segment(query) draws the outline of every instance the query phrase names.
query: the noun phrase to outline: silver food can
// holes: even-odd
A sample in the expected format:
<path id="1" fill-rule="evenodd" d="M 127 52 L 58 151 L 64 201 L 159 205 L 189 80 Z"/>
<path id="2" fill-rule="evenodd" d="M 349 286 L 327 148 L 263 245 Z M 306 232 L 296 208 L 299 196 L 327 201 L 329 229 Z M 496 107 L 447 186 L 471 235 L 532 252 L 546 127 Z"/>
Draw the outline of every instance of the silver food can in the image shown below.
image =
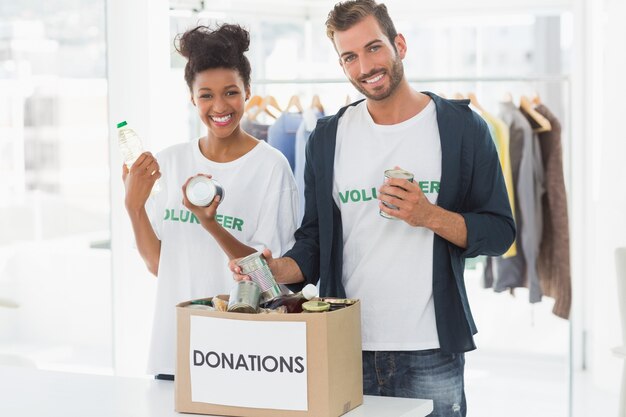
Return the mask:
<path id="1" fill-rule="evenodd" d="M 384 171 L 384 176 L 385 180 L 389 178 L 399 178 L 408 180 L 409 182 L 413 182 L 414 178 L 414 174 L 402 169 L 391 169 Z M 380 209 L 379 214 L 384 218 L 397 220 L 397 218 L 386 213 L 381 210 Z M 382 203 L 387 207 L 396 210 L 399 208 L 394 205 L 387 203 L 383 201 Z M 393 195 L 391 196 L 398 197 Z"/>
<path id="2" fill-rule="evenodd" d="M 237 264 L 241 269 L 243 275 L 248 275 L 252 281 L 258 284 L 261 289 L 261 301 L 266 302 L 282 294 L 281 291 L 264 257 L 260 252 L 256 252 L 238 261 Z"/>
<path id="3" fill-rule="evenodd" d="M 187 185 L 186 190 L 186 196 L 189 201 L 196 206 L 205 207 L 210 205 L 216 195 L 220 195 L 220 202 L 222 202 L 225 196 L 223 187 L 215 180 L 202 175 L 199 175 L 192 178 Z"/>
<path id="4" fill-rule="evenodd" d="M 251 281 L 238 281 L 232 289 L 230 293 L 227 311 L 231 312 L 250 313 L 256 313 L 259 307 L 261 290 L 257 283 Z"/>

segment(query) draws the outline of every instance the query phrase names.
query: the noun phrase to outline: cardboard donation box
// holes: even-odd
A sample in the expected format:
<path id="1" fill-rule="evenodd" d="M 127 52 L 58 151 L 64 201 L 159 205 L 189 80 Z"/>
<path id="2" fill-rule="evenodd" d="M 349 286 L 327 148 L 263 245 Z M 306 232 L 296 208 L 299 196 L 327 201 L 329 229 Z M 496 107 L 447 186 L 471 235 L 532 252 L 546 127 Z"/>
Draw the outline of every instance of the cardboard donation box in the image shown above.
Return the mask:
<path id="1" fill-rule="evenodd" d="M 319 313 L 280 314 L 251 314 L 214 311 L 190 308 L 190 301 L 177 304 L 177 365 L 175 381 L 175 408 L 178 412 L 250 417 L 338 417 L 363 403 L 360 317 L 360 302 L 334 311 Z"/>

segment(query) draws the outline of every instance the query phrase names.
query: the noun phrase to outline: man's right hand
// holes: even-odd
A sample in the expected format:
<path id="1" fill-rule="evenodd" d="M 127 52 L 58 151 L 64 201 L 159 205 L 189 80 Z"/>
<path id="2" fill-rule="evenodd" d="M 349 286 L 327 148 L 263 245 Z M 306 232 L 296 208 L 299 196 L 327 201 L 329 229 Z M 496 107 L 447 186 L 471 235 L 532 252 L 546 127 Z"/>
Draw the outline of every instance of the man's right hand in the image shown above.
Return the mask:
<path id="1" fill-rule="evenodd" d="M 267 262 L 270 269 L 277 283 L 282 284 L 292 284 L 299 283 L 304 281 L 304 277 L 297 263 L 291 258 L 287 257 L 273 258 L 272 253 L 269 249 L 265 248 L 262 253 Z M 229 264 L 229 268 L 233 274 L 233 278 L 237 281 L 244 280 L 250 280 L 249 276 L 242 274 L 241 268 L 236 264 L 241 258 L 230 260 Z"/>
<path id="2" fill-rule="evenodd" d="M 122 178 L 125 186 L 125 204 L 128 211 L 133 212 L 143 208 L 157 179 L 161 177 L 157 160 L 150 152 L 143 152 L 137 159 L 129 169 L 123 164 Z"/>

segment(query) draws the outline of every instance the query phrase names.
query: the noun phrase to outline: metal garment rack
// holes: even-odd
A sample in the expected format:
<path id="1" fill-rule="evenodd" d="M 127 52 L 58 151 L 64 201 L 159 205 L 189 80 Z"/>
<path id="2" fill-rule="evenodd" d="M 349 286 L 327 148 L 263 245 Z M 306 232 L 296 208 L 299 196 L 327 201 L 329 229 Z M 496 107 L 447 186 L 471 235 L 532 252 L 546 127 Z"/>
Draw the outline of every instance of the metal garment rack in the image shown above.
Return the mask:
<path id="1" fill-rule="evenodd" d="M 571 137 L 572 128 L 571 89 L 571 79 L 569 75 L 561 74 L 543 74 L 532 76 L 513 76 L 461 77 L 441 77 L 407 78 L 408 82 L 412 84 L 457 83 L 557 83 L 563 84 L 562 100 L 566 105 L 562 112 L 566 120 L 562 125 L 567 127 L 567 136 Z M 346 78 L 313 78 L 311 79 L 260 79 L 251 81 L 251 85 L 266 85 L 289 84 L 296 85 L 307 84 L 311 85 L 318 84 L 350 84 Z M 574 330 L 572 322 L 572 316 L 570 313 L 569 324 L 568 361 L 568 416 L 573 417 L 573 389 L 574 367 L 573 348 Z M 571 144 L 566 147 L 567 151 L 564 156 L 567 161 L 567 170 L 566 185 L 568 200 L 568 213 L 572 212 L 571 200 L 572 156 L 572 148 Z M 583 369 L 585 359 L 583 357 Z"/>
<path id="2" fill-rule="evenodd" d="M 524 76 L 482 77 L 437 77 L 415 78 L 407 78 L 409 83 L 428 83 L 461 82 L 565 82 L 569 84 L 570 76 L 558 74 L 556 75 Z M 311 79 L 258 79 L 251 82 L 252 85 L 280 84 L 349 84 L 348 80 L 344 78 L 337 79 L 333 78 L 315 78 Z"/>

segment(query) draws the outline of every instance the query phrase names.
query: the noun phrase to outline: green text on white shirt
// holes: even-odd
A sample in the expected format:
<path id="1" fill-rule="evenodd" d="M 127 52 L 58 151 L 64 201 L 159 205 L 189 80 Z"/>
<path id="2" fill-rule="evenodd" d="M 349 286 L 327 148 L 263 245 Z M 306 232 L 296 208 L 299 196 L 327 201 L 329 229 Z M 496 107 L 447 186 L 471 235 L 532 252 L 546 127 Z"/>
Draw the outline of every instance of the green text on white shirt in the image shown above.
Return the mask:
<path id="1" fill-rule="evenodd" d="M 339 192 L 339 196 L 342 203 L 345 204 L 349 202 L 364 202 L 376 199 L 377 197 L 377 187 L 373 187 L 370 189 L 357 189 L 347 190 L 343 192 Z M 439 193 L 440 185 L 440 181 L 419 181 L 418 184 L 423 193 L 426 194 Z"/>
<path id="2" fill-rule="evenodd" d="M 187 210 L 181 209 L 178 210 L 174 209 L 166 209 L 165 212 L 164 221 L 168 221 L 186 223 L 193 223 L 200 224 L 199 220 L 194 214 Z M 244 220 L 236 217 L 220 214 L 216 214 L 215 217 L 216 221 L 225 228 L 242 231 Z"/>

